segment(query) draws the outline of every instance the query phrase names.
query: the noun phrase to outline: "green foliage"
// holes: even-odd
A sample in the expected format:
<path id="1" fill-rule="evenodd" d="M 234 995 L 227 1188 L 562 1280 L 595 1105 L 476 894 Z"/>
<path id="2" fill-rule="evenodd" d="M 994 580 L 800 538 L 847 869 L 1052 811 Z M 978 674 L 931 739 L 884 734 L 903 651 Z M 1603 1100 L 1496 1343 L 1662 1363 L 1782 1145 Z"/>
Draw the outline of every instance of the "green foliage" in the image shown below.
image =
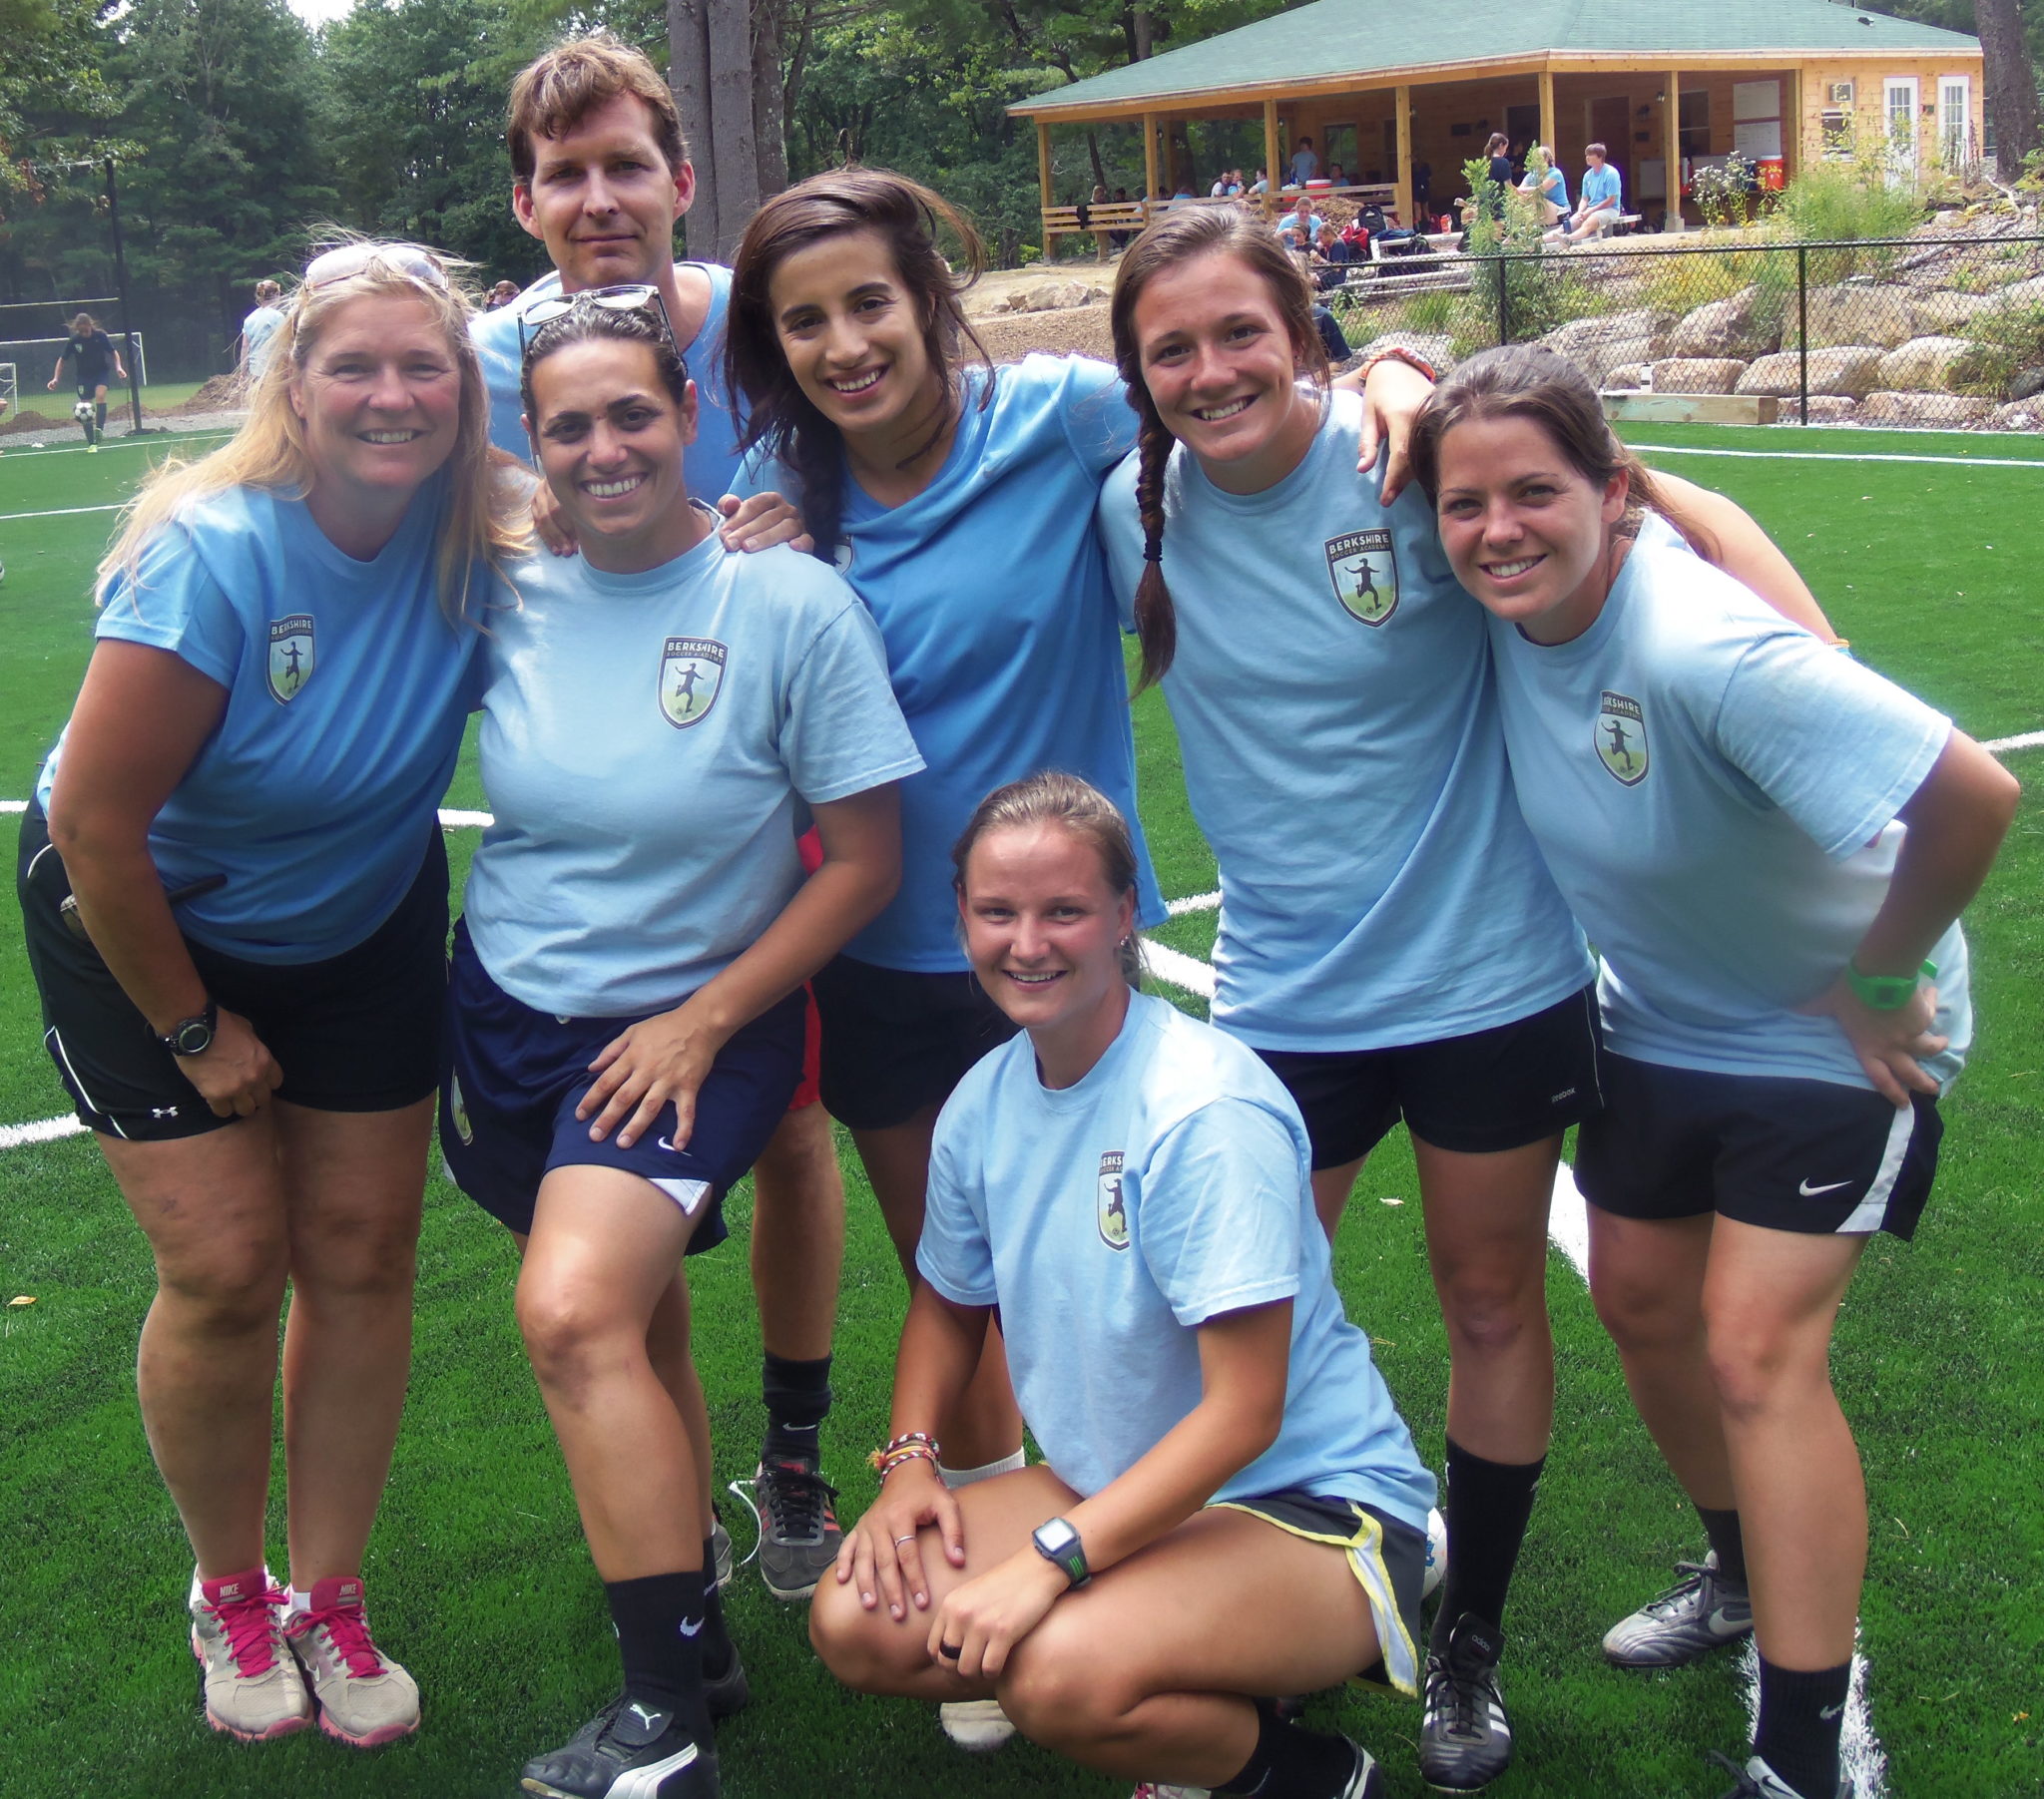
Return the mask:
<path id="1" fill-rule="evenodd" d="M 2026 371 L 2044 369 L 2044 303 L 1996 304 L 1986 306 L 1969 320 L 1962 333 L 1972 345 L 1954 364 L 1951 380 L 1955 392 L 2004 400 L 2011 398 L 2014 380 Z"/>
<path id="2" fill-rule="evenodd" d="M 1848 243 L 1905 236 L 1924 219 L 1924 206 L 1912 184 L 1894 182 L 1885 144 L 1860 140 L 1846 154 L 1805 164 L 1788 185 L 1776 214 L 1790 238 L 1805 242 Z M 1886 274 L 1896 258 L 1892 248 L 1845 249 L 1811 253 L 1808 273 L 1813 284 L 1834 283 L 1856 273 Z"/>
<path id="3" fill-rule="evenodd" d="M 1757 167 L 1750 159 L 1734 154 L 1722 164 L 1707 165 L 1697 170 L 1693 182 L 1693 191 L 1706 225 L 1724 227 L 1746 223 Z"/>
<path id="4" fill-rule="evenodd" d="M 1535 198 L 1514 188 L 1498 192 L 1488 178 L 1488 163 L 1479 157 L 1464 164 L 1464 177 L 1471 196 L 1494 195 L 1497 205 L 1476 205 L 1470 210 L 1465 247 L 1472 256 L 1500 258 L 1479 267 L 1470 291 L 1461 296 L 1452 318 L 1458 357 L 1500 341 L 1528 342 L 1562 325 L 1609 309 L 1607 299 L 1564 254 L 1543 252 L 1544 229 Z"/>

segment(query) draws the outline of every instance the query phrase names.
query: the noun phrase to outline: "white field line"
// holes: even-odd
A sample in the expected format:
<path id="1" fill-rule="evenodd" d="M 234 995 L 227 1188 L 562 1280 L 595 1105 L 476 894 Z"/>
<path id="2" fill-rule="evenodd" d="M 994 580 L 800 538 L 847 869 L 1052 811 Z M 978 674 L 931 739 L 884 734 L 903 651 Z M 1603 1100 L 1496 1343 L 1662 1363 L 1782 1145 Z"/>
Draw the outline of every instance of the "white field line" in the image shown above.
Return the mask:
<path id="1" fill-rule="evenodd" d="M 9 515 L 0 515 L 0 524 L 61 516 L 73 516 L 119 510 L 124 503 L 106 504 L 74 508 L 27 512 Z"/>
<path id="2" fill-rule="evenodd" d="M 1788 460 L 1827 460 L 1832 461 L 1946 465 L 1977 468 L 2030 468 L 2044 471 L 2044 457 L 2033 459 L 2009 459 L 1898 453 L 1862 453 L 1774 450 L 1754 450 L 1693 446 L 1655 445 L 1640 443 L 1629 446 L 1641 455 L 1689 455 L 1738 459 Z"/>
<path id="3" fill-rule="evenodd" d="M 1998 755 L 2044 745 L 2044 731 L 2033 731 L 2012 736 L 1985 741 L 1981 746 L 1991 753 Z"/>
<path id="4" fill-rule="evenodd" d="M 0 1151 L 86 1132 L 86 1126 L 73 1116 L 63 1116 L 19 1125 L 0 1126 Z"/>

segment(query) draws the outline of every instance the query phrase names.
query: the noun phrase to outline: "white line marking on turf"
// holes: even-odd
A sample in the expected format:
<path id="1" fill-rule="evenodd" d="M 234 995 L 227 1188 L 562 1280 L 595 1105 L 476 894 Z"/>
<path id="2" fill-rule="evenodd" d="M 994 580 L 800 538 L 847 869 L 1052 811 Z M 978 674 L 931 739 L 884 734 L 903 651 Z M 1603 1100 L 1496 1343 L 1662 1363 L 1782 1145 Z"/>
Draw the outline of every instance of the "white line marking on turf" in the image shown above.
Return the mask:
<path id="1" fill-rule="evenodd" d="M 0 800 L 0 814 L 18 814 L 25 813 L 28 802 L 23 800 Z"/>
<path id="2" fill-rule="evenodd" d="M 2026 468 L 2044 470 L 2044 457 L 2033 459 L 2011 459 L 1895 453 L 1849 453 L 1845 452 L 1753 450 L 1694 446 L 1640 444 L 1629 446 L 1641 455 L 1690 455 L 1739 459 L 1781 460 L 1785 459 L 1950 465 L 1963 467 Z"/>
<path id="3" fill-rule="evenodd" d="M 494 822 L 493 814 L 481 811 L 444 808 L 439 811 L 439 821 L 443 828 L 487 828 Z"/>
<path id="4" fill-rule="evenodd" d="M 1991 753 L 1999 755 L 2005 753 L 2044 745 L 2044 731 L 2034 731 L 1986 741 L 1981 746 Z"/>
<path id="5" fill-rule="evenodd" d="M 1140 947 L 1145 968 L 1151 973 L 1177 987 L 1211 1000 L 1216 992 L 1216 974 L 1210 964 L 1153 941 L 1141 940 Z"/>
<path id="6" fill-rule="evenodd" d="M 1217 910 L 1221 904 L 1222 896 L 1219 891 L 1168 901 L 1167 906 L 1168 914 L 1173 917 L 1202 912 Z"/>
<path id="7" fill-rule="evenodd" d="M 0 1126 L 0 1150 L 86 1133 L 86 1126 L 70 1114 L 19 1125 Z"/>
<path id="8" fill-rule="evenodd" d="M 1576 1185 L 1570 1164 L 1564 1160 L 1557 1167 L 1551 1198 L 1548 1233 L 1553 1244 L 1563 1253 L 1587 1283 L 1588 1227 L 1586 1203 Z"/>
<path id="9" fill-rule="evenodd" d="M 74 516 L 122 509 L 123 502 L 74 508 L 27 512 L 10 515 L 0 515 L 0 523 L 7 523 L 61 516 Z"/>

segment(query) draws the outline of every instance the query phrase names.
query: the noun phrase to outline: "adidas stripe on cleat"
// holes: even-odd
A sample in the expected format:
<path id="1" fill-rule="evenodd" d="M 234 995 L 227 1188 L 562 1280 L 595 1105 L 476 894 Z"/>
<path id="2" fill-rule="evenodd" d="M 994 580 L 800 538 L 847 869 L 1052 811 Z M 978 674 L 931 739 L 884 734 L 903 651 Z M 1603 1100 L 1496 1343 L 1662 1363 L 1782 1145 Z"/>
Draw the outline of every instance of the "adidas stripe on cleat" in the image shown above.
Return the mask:
<path id="1" fill-rule="evenodd" d="M 1479 1790 L 1506 1770 L 1512 1758 L 1511 1728 L 1503 1703 L 1497 1672 L 1503 1646 L 1501 1631 L 1468 1611 L 1454 1622 L 1445 1653 L 1427 1656 L 1419 1752 L 1420 1772 L 1430 1787 L 1439 1792 L 1465 1793 Z"/>
<path id="2" fill-rule="evenodd" d="M 192 1619 L 191 1646 L 200 1666 L 206 1717 L 213 1728 L 245 1741 L 264 1741 L 305 1728 L 313 1721 L 313 1708 L 295 1660 L 283 1642 L 278 1615 L 286 1596 L 260 1569 L 203 1583 L 195 1570 L 187 1605 Z"/>
<path id="3" fill-rule="evenodd" d="M 1603 1638 L 1603 1654 L 1614 1665 L 1638 1669 L 1660 1669 L 1684 1666 L 1723 1646 L 1740 1641 L 1753 1634 L 1753 1612 L 1748 1588 L 1719 1576 L 1715 1552 L 1701 1564 L 1677 1564 L 1682 1580 L 1612 1627 Z"/>

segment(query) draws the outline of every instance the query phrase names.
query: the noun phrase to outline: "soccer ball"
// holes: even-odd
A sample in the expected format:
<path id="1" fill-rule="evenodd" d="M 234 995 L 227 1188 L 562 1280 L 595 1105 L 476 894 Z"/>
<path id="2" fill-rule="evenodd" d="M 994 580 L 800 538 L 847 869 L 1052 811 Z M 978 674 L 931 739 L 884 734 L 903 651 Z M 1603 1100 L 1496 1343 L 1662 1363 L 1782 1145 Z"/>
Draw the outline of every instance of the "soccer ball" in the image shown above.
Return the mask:
<path id="1" fill-rule="evenodd" d="M 1447 1569 L 1448 1549 L 1444 1519 L 1437 1508 L 1429 1511 L 1427 1523 L 1427 1547 L 1422 1583 L 1422 1597 L 1430 1595 L 1441 1582 Z"/>
<path id="2" fill-rule="evenodd" d="M 92 401 L 80 398 L 75 404 L 73 410 L 73 418 L 81 424 L 89 423 L 93 419 L 95 409 Z"/>

